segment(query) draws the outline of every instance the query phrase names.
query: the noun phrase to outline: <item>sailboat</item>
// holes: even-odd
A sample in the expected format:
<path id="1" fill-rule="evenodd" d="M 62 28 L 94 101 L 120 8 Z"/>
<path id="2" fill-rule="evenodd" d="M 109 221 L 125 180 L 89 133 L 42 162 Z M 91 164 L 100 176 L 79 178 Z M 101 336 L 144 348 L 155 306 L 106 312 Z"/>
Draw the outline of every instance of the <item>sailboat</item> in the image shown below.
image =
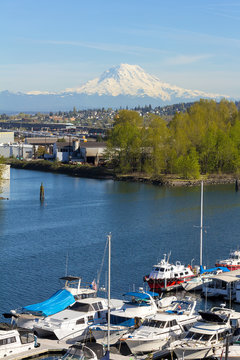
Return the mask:
<path id="1" fill-rule="evenodd" d="M 202 265 L 202 252 L 203 245 L 202 247 L 203 239 L 203 180 L 201 183 L 201 207 L 200 228 L 200 272 L 199 276 L 195 277 L 188 281 L 186 281 L 181 284 L 184 290 L 187 291 L 195 291 L 202 290 L 202 285 L 212 281 L 209 277 L 211 275 L 220 274 L 218 273 L 229 271 L 227 268 L 223 267 L 220 266 L 209 269 L 204 269 Z"/>

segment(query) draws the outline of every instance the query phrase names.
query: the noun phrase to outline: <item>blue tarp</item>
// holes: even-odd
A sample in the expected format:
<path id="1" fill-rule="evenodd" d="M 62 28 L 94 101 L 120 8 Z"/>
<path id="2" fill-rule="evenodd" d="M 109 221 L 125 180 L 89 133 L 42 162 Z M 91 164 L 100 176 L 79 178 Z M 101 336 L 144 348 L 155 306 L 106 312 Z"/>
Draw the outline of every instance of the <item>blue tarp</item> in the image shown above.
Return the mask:
<path id="1" fill-rule="evenodd" d="M 200 268 L 200 274 L 206 273 L 210 272 L 210 273 L 215 271 L 220 270 L 223 272 L 229 272 L 230 270 L 226 267 L 216 267 L 208 269 L 204 269 L 201 265 Z"/>
<path id="2" fill-rule="evenodd" d="M 32 313 L 36 313 L 40 315 L 47 316 L 52 315 L 63 310 L 75 302 L 74 296 L 68 291 L 64 289 L 60 289 L 62 290 L 59 290 L 48 299 L 42 302 L 24 307 L 23 311 L 31 312 Z"/>
<path id="3" fill-rule="evenodd" d="M 159 296 L 159 294 L 152 292 L 140 293 L 142 292 L 129 292 L 123 295 L 124 296 L 132 296 L 136 298 L 138 298 L 142 300 L 148 300 L 151 298 L 148 296 L 154 297 Z"/>

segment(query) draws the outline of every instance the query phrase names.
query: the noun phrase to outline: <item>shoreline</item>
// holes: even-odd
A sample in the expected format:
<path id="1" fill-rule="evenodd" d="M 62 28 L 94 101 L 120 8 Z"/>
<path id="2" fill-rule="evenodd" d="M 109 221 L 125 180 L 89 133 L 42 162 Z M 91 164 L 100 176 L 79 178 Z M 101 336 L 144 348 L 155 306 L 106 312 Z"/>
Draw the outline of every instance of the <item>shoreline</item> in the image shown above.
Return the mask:
<path id="1" fill-rule="evenodd" d="M 88 165 L 74 165 L 55 163 L 49 161 L 43 160 L 26 161 L 22 160 L 9 159 L 6 163 L 10 165 L 13 168 L 49 172 L 69 175 L 70 176 L 103 180 L 108 180 L 143 183 L 159 186 L 175 187 L 184 186 L 198 186 L 203 180 L 205 185 L 235 184 L 238 179 L 238 174 L 219 174 L 205 175 L 198 179 L 182 179 L 174 175 L 165 175 L 157 177 L 152 177 L 137 173 L 128 175 L 119 175 L 104 167 L 100 167 Z"/>

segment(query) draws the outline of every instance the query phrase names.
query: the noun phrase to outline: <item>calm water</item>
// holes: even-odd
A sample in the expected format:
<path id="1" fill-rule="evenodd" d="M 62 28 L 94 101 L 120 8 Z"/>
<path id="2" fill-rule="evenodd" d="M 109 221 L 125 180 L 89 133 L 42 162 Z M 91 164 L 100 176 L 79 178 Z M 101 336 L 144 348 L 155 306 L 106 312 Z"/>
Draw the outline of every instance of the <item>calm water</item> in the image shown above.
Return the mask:
<path id="1" fill-rule="evenodd" d="M 184 188 L 164 188 L 141 184 L 74 178 L 62 175 L 23 170 L 11 169 L 11 184 L 5 184 L 4 196 L 8 196 L 10 200 L 0 201 L 0 313 L 19 307 L 43 300 L 60 288 L 58 278 L 65 275 L 66 267 L 66 258 L 68 253 L 68 274 L 83 276 L 83 281 L 91 282 L 97 276 L 102 260 L 107 234 L 112 231 L 112 296 L 119 297 L 134 286 L 143 286 L 142 277 L 150 272 L 152 265 L 166 253 L 170 251 L 172 261 L 180 260 L 188 264 L 194 259 L 193 263 L 198 263 L 199 255 L 199 228 L 195 227 L 200 221 L 200 187 Z M 239 247 L 240 220 L 240 192 L 236 193 L 233 185 L 224 185 L 220 186 L 206 186 L 204 190 L 204 222 L 206 229 L 204 236 L 204 252 L 203 261 L 206 266 L 213 266 L 217 258 L 225 258 L 231 249 Z M 39 199 L 39 189 L 42 181 L 45 188 L 45 203 L 41 205 Z M 100 284 L 105 283 L 105 271 L 104 269 Z"/>

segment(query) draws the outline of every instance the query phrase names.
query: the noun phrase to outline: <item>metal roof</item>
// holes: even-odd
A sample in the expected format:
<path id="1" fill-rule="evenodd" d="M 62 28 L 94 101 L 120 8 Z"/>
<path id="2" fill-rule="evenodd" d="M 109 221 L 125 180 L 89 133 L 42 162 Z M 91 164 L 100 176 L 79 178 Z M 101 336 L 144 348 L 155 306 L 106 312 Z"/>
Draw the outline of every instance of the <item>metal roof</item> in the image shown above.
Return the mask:
<path id="1" fill-rule="evenodd" d="M 235 282 L 236 281 L 240 281 L 240 269 L 232 271 L 226 273 L 222 273 L 217 275 L 209 276 L 209 278 L 218 280 L 223 281 L 227 283 Z"/>

